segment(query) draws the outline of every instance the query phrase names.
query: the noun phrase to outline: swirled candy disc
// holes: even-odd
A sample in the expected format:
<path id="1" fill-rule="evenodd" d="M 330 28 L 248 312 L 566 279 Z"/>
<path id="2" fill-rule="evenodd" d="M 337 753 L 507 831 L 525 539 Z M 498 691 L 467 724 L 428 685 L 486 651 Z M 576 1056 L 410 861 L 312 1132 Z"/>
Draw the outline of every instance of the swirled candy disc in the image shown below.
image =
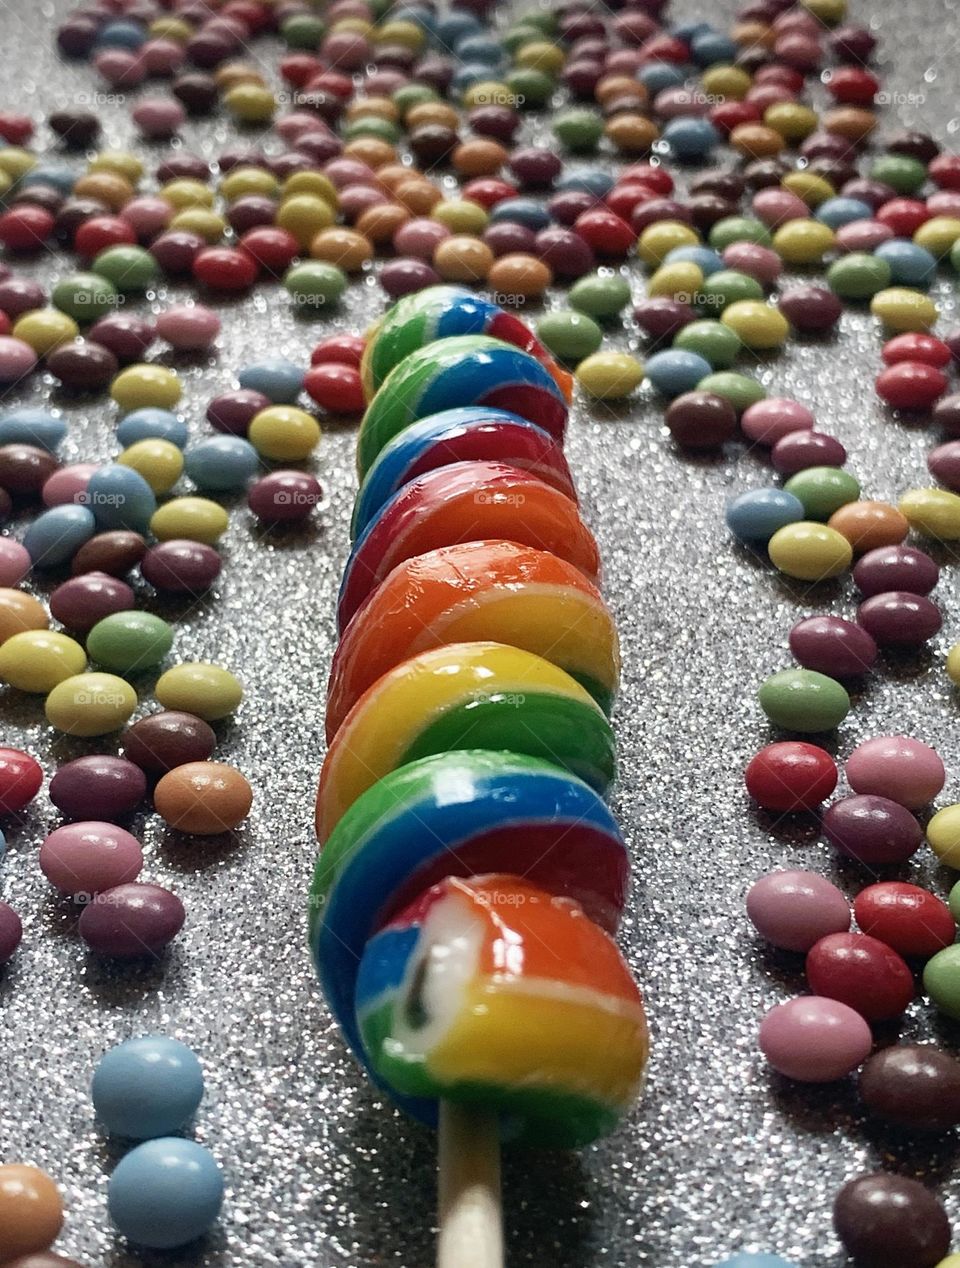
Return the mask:
<path id="1" fill-rule="evenodd" d="M 590 786 L 554 765 L 519 754 L 466 750 L 429 756 L 391 772 L 360 796 L 340 819 L 320 854 L 311 891 L 311 944 L 326 999 L 355 1052 L 362 1054 L 354 1011 L 356 979 L 362 953 L 370 936 L 428 889 L 450 875 L 469 876 L 493 871 L 517 874 L 550 893 L 576 899 L 593 921 L 612 932 L 617 926 L 625 900 L 628 865 L 625 847 L 608 808 Z"/>
<path id="2" fill-rule="evenodd" d="M 385 446 L 371 467 L 359 491 L 353 514 L 352 536 L 359 536 L 385 503 L 409 481 L 440 467 L 464 461 L 500 461 L 531 473 L 576 501 L 576 493 L 571 475 L 561 447 L 549 434 L 535 424 L 507 411 L 465 407 L 441 412 L 411 424 Z"/>
<path id="3" fill-rule="evenodd" d="M 562 440 L 568 414 L 565 398 L 547 369 L 532 356 L 509 344 L 484 336 L 459 336 L 433 343 L 412 353 L 391 371 L 370 403 L 362 422 L 358 439 L 357 460 L 361 478 L 365 476 L 373 462 L 388 441 L 416 420 L 459 406 L 476 405 L 507 410 L 536 422 L 558 440 Z"/>
<path id="4" fill-rule="evenodd" d="M 428 288 L 405 297 L 393 306 L 369 335 L 360 371 L 369 401 L 391 371 L 407 356 L 434 341 L 462 335 L 487 335 L 513 345 L 530 354 L 547 367 L 569 401 L 571 397 L 571 376 L 556 365 L 547 349 L 519 318 L 462 286 L 441 285 Z"/>
<path id="5" fill-rule="evenodd" d="M 419 654 L 386 673 L 357 702 L 330 746 L 322 770 L 316 808 L 317 835 L 322 846 L 346 810 L 380 778 L 402 765 L 428 755 L 465 747 L 517 752 L 541 758 L 572 772 L 602 794 L 615 776 L 615 744 L 609 722 L 591 696 L 563 670 L 528 652 L 495 642 L 458 643 Z"/>
<path id="6" fill-rule="evenodd" d="M 548 553 L 506 541 L 480 541 L 442 548 L 403 562 L 373 591 L 348 625 L 332 660 L 327 701 L 327 737 L 331 740 L 360 696 L 388 670 L 422 651 L 454 643 L 487 640 L 504 643 L 543 656 L 578 680 L 608 712 L 619 678 L 619 646 L 613 620 L 598 591 L 574 566 Z"/>
<path id="7" fill-rule="evenodd" d="M 582 521 L 575 503 L 532 475 L 498 462 L 464 462 L 433 471 L 411 482 L 392 498 L 355 544 L 345 570 L 338 601 L 338 624 L 341 632 L 363 602 L 393 568 L 405 560 L 438 548 L 471 541 L 503 539 L 545 550 L 573 564 L 591 581 L 597 582 L 601 559 L 593 535 Z"/>
<path id="8" fill-rule="evenodd" d="M 401 1096 L 473 1104 L 498 1113 L 503 1137 L 525 1144 L 559 1148 L 580 1147 L 611 1131 L 634 1103 L 640 1090 L 650 1045 L 641 994 L 613 940 L 568 899 L 556 897 L 510 874 L 442 881 L 374 936 L 364 951 L 356 992 L 356 1011 L 368 1063 L 379 1081 Z"/>

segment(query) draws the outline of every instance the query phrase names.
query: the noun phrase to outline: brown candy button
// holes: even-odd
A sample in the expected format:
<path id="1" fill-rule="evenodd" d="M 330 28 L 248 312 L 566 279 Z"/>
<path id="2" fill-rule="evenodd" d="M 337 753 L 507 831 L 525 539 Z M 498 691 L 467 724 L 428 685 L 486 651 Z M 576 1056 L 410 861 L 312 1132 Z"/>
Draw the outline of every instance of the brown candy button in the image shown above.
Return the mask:
<path id="1" fill-rule="evenodd" d="M 864 1104 L 873 1112 L 887 1121 L 917 1132 L 945 1132 L 960 1123 L 960 1061 L 932 1045 L 896 1045 L 878 1052 L 867 1061 L 860 1074 L 859 1089 Z"/>
<path id="2" fill-rule="evenodd" d="M 23 1256 L 47 1250 L 59 1233 L 63 1222 L 63 1210 L 59 1189 L 47 1174 L 30 1165 L 11 1164 L 0 1166 L 0 1253 L 5 1263 L 8 1256 Z"/>
<path id="3" fill-rule="evenodd" d="M 861 1268 L 934 1268 L 950 1251 L 951 1231 L 944 1208 L 934 1194 L 917 1181 L 889 1173 L 878 1173 L 859 1177 L 847 1183 L 838 1193 L 834 1206 L 834 1227 L 846 1250 Z"/>

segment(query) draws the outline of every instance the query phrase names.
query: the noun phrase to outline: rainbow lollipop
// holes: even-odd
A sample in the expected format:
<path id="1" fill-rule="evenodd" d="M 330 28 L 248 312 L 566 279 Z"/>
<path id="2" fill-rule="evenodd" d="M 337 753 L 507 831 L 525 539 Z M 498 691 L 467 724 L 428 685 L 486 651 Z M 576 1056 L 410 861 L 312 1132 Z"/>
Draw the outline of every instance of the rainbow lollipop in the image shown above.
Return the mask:
<path id="1" fill-rule="evenodd" d="M 347 626 L 332 661 L 327 700 L 327 738 L 331 741 L 356 701 L 378 678 L 405 659 L 431 648 L 461 642 L 491 640 L 527 650 L 550 660 L 582 684 L 606 711 L 611 707 L 619 676 L 619 645 L 612 618 L 596 588 L 574 566 L 546 552 L 504 541 L 478 541 L 435 550 L 399 564 L 368 598 Z"/>
<path id="2" fill-rule="evenodd" d="M 391 371 L 407 356 L 433 342 L 461 335 L 486 335 L 513 345 L 530 354 L 547 367 L 569 402 L 571 398 L 572 378 L 556 364 L 546 348 L 519 318 L 465 288 L 451 285 L 438 285 L 407 296 L 394 305 L 369 334 L 361 368 L 366 397 L 370 400 Z"/>
<path id="3" fill-rule="evenodd" d="M 392 496 L 413 479 L 444 466 L 465 461 L 499 461 L 529 472 L 575 501 L 576 493 L 567 463 L 560 446 L 548 433 L 534 423 L 506 411 L 466 407 L 441 412 L 413 423 L 393 438 L 381 451 L 368 472 L 356 499 L 351 532 L 354 537 L 359 536 Z"/>
<path id="4" fill-rule="evenodd" d="M 318 973 L 331 1008 L 356 1054 L 365 1057 L 355 1014 L 356 974 L 369 937 L 436 884 L 450 876 L 468 877 L 489 872 L 509 872 L 552 894 L 574 899 L 595 923 L 611 933 L 617 928 L 625 900 L 628 864 L 625 847 L 609 810 L 591 787 L 553 764 L 519 754 L 466 750 L 425 757 L 391 772 L 362 794 L 338 821 L 319 856 L 311 896 L 311 942 Z"/>
<path id="5" fill-rule="evenodd" d="M 450 465 L 417 478 L 396 494 L 357 540 L 345 570 L 338 603 L 338 622 L 341 632 L 364 601 L 394 567 L 411 558 L 442 547 L 471 541 L 503 539 L 545 550 L 574 565 L 590 580 L 596 583 L 601 562 L 594 537 L 581 520 L 575 503 L 536 477 L 500 462 L 467 462 Z"/>
<path id="6" fill-rule="evenodd" d="M 412 423 L 433 414 L 460 406 L 476 405 L 507 410 L 536 422 L 558 440 L 563 438 L 567 414 L 567 401 L 544 364 L 512 345 L 484 336 L 459 336 L 427 345 L 410 354 L 390 372 L 371 402 L 363 418 L 358 439 L 357 459 L 360 476 L 364 477 L 387 442 Z"/>
<path id="7" fill-rule="evenodd" d="M 356 987 L 356 1011 L 365 1055 L 375 1076 L 396 1095 L 465 1104 L 497 1115 L 501 1137 L 527 1145 L 566 1148 L 582 1146 L 611 1131 L 634 1103 L 641 1087 L 649 1044 L 641 996 L 613 940 L 570 899 L 556 897 L 510 874 L 442 881 L 373 935 L 364 951 Z"/>
<path id="8" fill-rule="evenodd" d="M 575 774 L 602 795 L 615 775 L 614 741 L 608 720 L 591 696 L 564 671 L 530 652 L 491 642 L 457 643 L 421 653 L 386 673 L 358 699 L 329 747 L 322 770 L 316 808 L 317 837 L 322 846 L 349 807 L 384 775 L 421 757 L 466 747 L 515 752 L 545 759 Z"/>

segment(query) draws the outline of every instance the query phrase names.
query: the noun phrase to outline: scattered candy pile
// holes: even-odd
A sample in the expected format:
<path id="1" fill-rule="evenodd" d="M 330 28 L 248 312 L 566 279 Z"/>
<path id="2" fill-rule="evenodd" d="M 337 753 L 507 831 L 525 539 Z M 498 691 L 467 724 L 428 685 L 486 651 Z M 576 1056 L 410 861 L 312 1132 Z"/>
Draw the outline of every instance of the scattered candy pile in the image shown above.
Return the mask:
<path id="1" fill-rule="evenodd" d="M 602 13 L 581 2 L 526 13 L 494 33 L 482 2 L 440 13 L 427 1 L 335 0 L 323 14 L 296 3 L 107 0 L 76 11 L 56 33 L 63 56 L 88 60 L 109 94 L 154 82 L 170 92 L 138 99 L 131 114 L 144 139 L 175 140 L 188 119 L 223 109 L 238 125 L 270 126 L 286 150 L 236 146 L 211 166 L 176 143 L 148 176 L 137 155 L 105 150 L 74 166 L 101 136 L 97 111 L 62 111 L 46 120 L 66 158 L 33 154 L 31 119 L 0 113 L 0 242 L 11 261 L 60 246 L 79 262 L 49 290 L 0 264 L 0 383 L 14 385 L 40 366 L 69 391 L 107 390 L 121 412 L 116 463 L 58 465 L 65 423 L 47 410 L 17 409 L 0 416 L 0 518 L 42 502 L 22 541 L 0 540 L 0 680 L 43 697 L 49 725 L 77 738 L 122 732 L 123 757 L 93 754 L 66 763 L 50 778 L 49 797 L 67 821 L 44 840 L 39 864 L 54 887 L 84 903 L 77 930 L 94 952 L 122 958 L 161 951 L 186 915 L 177 896 L 142 880 L 141 844 L 119 824 L 147 795 L 170 827 L 202 836 L 239 826 L 253 795 L 241 772 L 213 760 L 217 723 L 240 705 L 240 682 L 219 665 L 174 664 L 152 686 L 161 709 L 128 725 L 141 703 L 129 678 L 159 670 L 175 644 L 172 626 L 136 605 L 151 591 L 197 596 L 217 580 L 228 513 L 216 498 L 246 489 L 251 513 L 266 525 L 308 518 L 323 496 L 311 472 L 263 467 L 308 461 L 321 438 L 317 417 L 297 404 L 304 392 L 325 414 L 363 415 L 353 547 L 341 589 L 317 820 L 322 851 L 311 907 L 314 953 L 330 1004 L 352 1048 L 403 1107 L 431 1121 L 440 1102 L 481 1101 L 521 1140 L 578 1145 L 609 1129 L 632 1101 L 647 1057 L 641 998 L 610 938 L 624 903 L 625 848 L 601 798 L 615 775 L 609 711 L 618 678 L 617 634 L 596 587 L 601 563 L 561 448 L 572 384 L 594 401 L 622 401 L 648 382 L 678 448 L 705 451 L 739 438 L 766 452 L 783 485 L 743 492 L 726 512 L 732 535 L 789 578 L 812 584 L 851 573 L 862 599 L 854 618 L 809 614 L 789 634 L 797 664 L 762 683 L 758 703 L 776 729 L 816 736 L 843 723 L 854 687 L 894 649 L 920 648 L 941 630 L 937 563 L 906 536 L 960 541 L 960 394 L 948 392 L 960 335 L 932 336 L 939 312 L 927 293 L 945 260 L 960 272 L 960 159 L 918 132 L 900 133 L 869 154 L 881 84 L 869 67 L 875 36 L 844 21 L 845 0 L 753 0 L 727 35 L 702 22 L 664 26 L 662 0 Z M 906 864 L 924 841 L 920 814 L 945 786 L 941 758 L 913 736 L 882 736 L 860 743 L 843 765 L 851 792 L 822 811 L 822 834 L 872 880 L 852 902 L 816 872 L 780 871 L 756 881 L 746 905 L 758 933 L 783 951 L 803 954 L 811 994 L 777 1006 L 761 1023 L 761 1049 L 779 1073 L 811 1083 L 858 1075 L 866 1109 L 912 1131 L 942 1131 L 960 1124 L 960 1064 L 930 1044 L 874 1048 L 871 1023 L 898 1018 L 915 997 L 914 970 L 939 1010 L 960 1018 L 959 887 L 948 900 L 877 870 Z M 843 447 L 801 402 L 771 395 L 737 364 L 835 329 L 846 305 L 868 304 L 885 336 L 875 390 L 891 409 L 928 413 L 949 437 L 928 456 L 936 488 L 908 490 L 895 504 L 863 500 Z M 189 444 L 176 372 L 144 359 L 158 339 L 181 353 L 210 350 L 221 326 L 214 308 L 195 302 L 142 317 L 134 305 L 164 278 L 191 278 L 214 299 L 280 280 L 297 314 L 321 318 L 362 275 L 399 302 L 368 337 L 335 335 L 316 344 L 308 370 L 278 357 L 247 366 L 206 411 L 215 435 Z M 144 1246 L 174 1246 L 210 1226 L 223 1188 L 214 1160 L 190 1141 L 150 1138 L 116 1168 L 110 1206 L 119 1229 Z M 835 1229 L 858 1264 L 946 1268 L 951 1233 L 938 1199 L 913 1180 L 885 1174 L 852 1179 L 836 1200 Z M 838 786 L 837 761 L 807 740 L 775 739 L 746 769 L 749 795 L 773 815 L 818 812 Z M 127 1079 L 148 1080 L 135 1114 L 160 1114 L 170 1088 L 152 1080 L 175 1065 L 188 1093 L 187 1057 L 166 1049 L 146 1074 L 149 1039 L 108 1053 L 94 1086 L 100 1118 L 125 1135 L 170 1137 L 197 1106 L 144 1133 L 124 1099 Z M 63 1220 L 56 1187 L 32 1168 L 0 1168 L 0 1221 L 18 1255 L 47 1250 Z M 40 792 L 44 772 L 29 753 L 0 749 L 0 811 L 20 811 Z M 945 806 L 926 825 L 926 839 L 943 863 L 960 866 L 960 806 Z M 286 42 L 280 95 L 241 50 L 268 31 Z M 552 105 L 553 148 L 515 143 L 526 111 Z M 629 309 L 645 344 L 644 359 L 602 345 Z M 511 313 L 558 284 L 568 300 L 528 326 Z M 70 569 L 45 606 L 18 586 L 32 573 Z M 23 935 L 17 914 L 0 902 L 0 966 Z M 493 951 L 506 938 L 523 943 L 525 965 L 495 974 Z M 743 1253 L 723 1268 L 791 1268 L 775 1255 Z M 634 251 L 649 275 L 638 302 L 621 265 Z M 834 103 L 820 114 L 805 100 L 816 77 Z M 782 282 L 784 272 L 818 268 L 826 283 Z M 570 946 L 567 962 L 543 962 L 537 944 Z M 530 1034 L 507 1063 L 497 1035 Z M 945 659 L 948 678 L 960 684 L 960 643 Z M 735 164 L 694 173 L 723 149 Z M 160 1194 L 161 1171 L 188 1182 Z M 598 166 L 564 165 L 599 152 Z"/>

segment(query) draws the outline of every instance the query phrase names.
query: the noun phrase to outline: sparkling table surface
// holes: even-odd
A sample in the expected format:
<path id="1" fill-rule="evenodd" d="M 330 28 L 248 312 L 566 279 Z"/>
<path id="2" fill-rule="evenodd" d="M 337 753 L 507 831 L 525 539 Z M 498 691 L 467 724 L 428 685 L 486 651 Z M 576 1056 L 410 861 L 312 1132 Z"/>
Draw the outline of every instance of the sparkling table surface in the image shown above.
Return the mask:
<path id="1" fill-rule="evenodd" d="M 625 676 L 615 715 L 621 767 L 614 803 L 634 860 L 633 893 L 620 941 L 646 995 L 654 1039 L 646 1100 L 617 1134 L 578 1155 L 508 1154 L 504 1164 L 509 1263 L 547 1268 L 706 1268 L 739 1248 L 772 1250 L 807 1268 L 834 1268 L 846 1262 L 829 1226 L 833 1193 L 847 1177 L 881 1165 L 899 1167 L 941 1187 L 953 1217 L 960 1216 L 952 1140 L 916 1149 L 863 1118 L 852 1085 L 825 1092 L 790 1086 L 767 1073 L 755 1047 L 761 1011 L 803 988 L 796 961 L 764 952 L 747 929 L 742 899 L 753 878 L 774 866 L 813 866 L 854 893 L 863 877 L 837 866 L 814 825 L 782 831 L 748 805 L 741 769 L 771 734 L 753 695 L 762 677 L 791 663 L 785 635 L 802 613 L 851 614 L 856 603 L 849 578 L 811 589 L 787 582 L 729 539 L 722 522 L 727 498 L 770 479 L 762 459 L 738 444 L 709 459 L 678 454 L 651 394 L 620 408 L 575 408 L 567 452 L 604 557 L 606 594 L 620 625 Z M 220 728 L 219 756 L 240 766 L 255 786 L 255 811 L 235 836 L 199 841 L 165 830 L 153 813 L 141 820 L 149 878 L 176 890 L 189 911 L 186 929 L 159 963 L 116 970 L 87 953 L 73 931 L 76 908 L 55 898 L 37 866 L 38 843 L 57 820 L 45 791 L 11 828 L 0 892 L 24 917 L 24 946 L 0 980 L 0 1159 L 41 1165 L 64 1186 L 69 1215 L 57 1249 L 97 1268 L 140 1263 L 111 1232 L 104 1205 L 108 1174 L 121 1152 L 95 1128 L 88 1088 L 93 1064 L 105 1048 L 133 1034 L 164 1030 L 197 1048 L 209 1086 L 193 1132 L 223 1163 L 229 1184 L 222 1222 L 205 1242 L 147 1264 L 321 1268 L 428 1265 L 433 1254 L 434 1140 L 384 1105 L 347 1055 L 318 991 L 306 950 L 306 892 L 313 864 L 312 801 L 323 750 L 323 692 L 334 640 L 334 609 L 355 486 L 352 426 L 329 422 L 316 465 L 327 499 L 310 528 L 265 532 L 237 498 L 225 542 L 225 571 L 203 603 L 150 605 L 176 621 L 175 657 L 217 660 L 241 675 L 248 694 L 234 721 Z M 866 496 L 895 500 L 904 489 L 926 483 L 927 428 L 889 416 L 873 396 L 880 341 L 868 313 L 846 311 L 835 339 L 796 342 L 757 366 L 767 389 L 802 399 L 846 446 Z M 948 145 L 959 131 L 960 5 L 956 0 L 859 0 L 851 14 L 880 35 L 887 132 L 899 122 L 930 131 Z M 203 409 L 244 363 L 269 353 L 305 362 L 316 339 L 336 329 L 361 330 L 385 305 L 371 278 L 353 286 L 338 312 L 312 320 L 296 314 L 280 287 L 259 286 L 249 297 L 217 304 L 224 328 L 214 357 L 164 356 L 185 378 L 184 412 L 195 438 L 209 433 Z M 922 654 L 884 658 L 836 736 L 840 756 L 868 735 L 901 730 L 940 746 L 950 774 L 939 804 L 960 799 L 957 697 L 943 671 L 944 652 L 960 635 L 956 562 L 941 550 L 944 630 Z M 105 145 L 135 148 L 149 162 L 163 149 L 136 142 L 122 101 L 99 96 L 91 68 L 58 61 L 51 32 L 69 5 L 8 0 L 0 8 L 5 56 L 0 71 L 0 104 L 35 114 L 85 105 L 102 115 Z M 53 402 L 71 423 L 64 460 L 106 460 L 116 454 L 114 408 L 102 397 L 67 397 L 41 375 L 4 403 Z M 37 699 L 0 689 L 1 740 L 33 750 L 47 769 L 94 746 L 53 736 Z M 939 1039 L 956 1050 L 959 1031 L 918 1000 L 903 1020 L 902 1035 Z M 187 125 L 183 145 L 212 157 L 235 132 L 222 119 Z M 936 286 L 946 330 L 957 323 L 954 284 L 946 274 Z M 71 269 L 63 253 L 25 267 L 47 282 Z M 924 860 L 906 871 L 945 892 L 951 878 Z M 274 78 L 279 44 L 261 40 L 251 50 Z M 702 5 L 676 0 L 674 18 L 703 17 Z M 604 346 L 640 347 L 630 325 Z M 156 310 L 184 292 L 167 286 L 150 302 Z M 735 7 L 725 0 L 710 8 L 726 21 Z M 148 709 L 152 679 L 135 683 Z M 643 276 L 629 267 L 637 298 Z"/>

